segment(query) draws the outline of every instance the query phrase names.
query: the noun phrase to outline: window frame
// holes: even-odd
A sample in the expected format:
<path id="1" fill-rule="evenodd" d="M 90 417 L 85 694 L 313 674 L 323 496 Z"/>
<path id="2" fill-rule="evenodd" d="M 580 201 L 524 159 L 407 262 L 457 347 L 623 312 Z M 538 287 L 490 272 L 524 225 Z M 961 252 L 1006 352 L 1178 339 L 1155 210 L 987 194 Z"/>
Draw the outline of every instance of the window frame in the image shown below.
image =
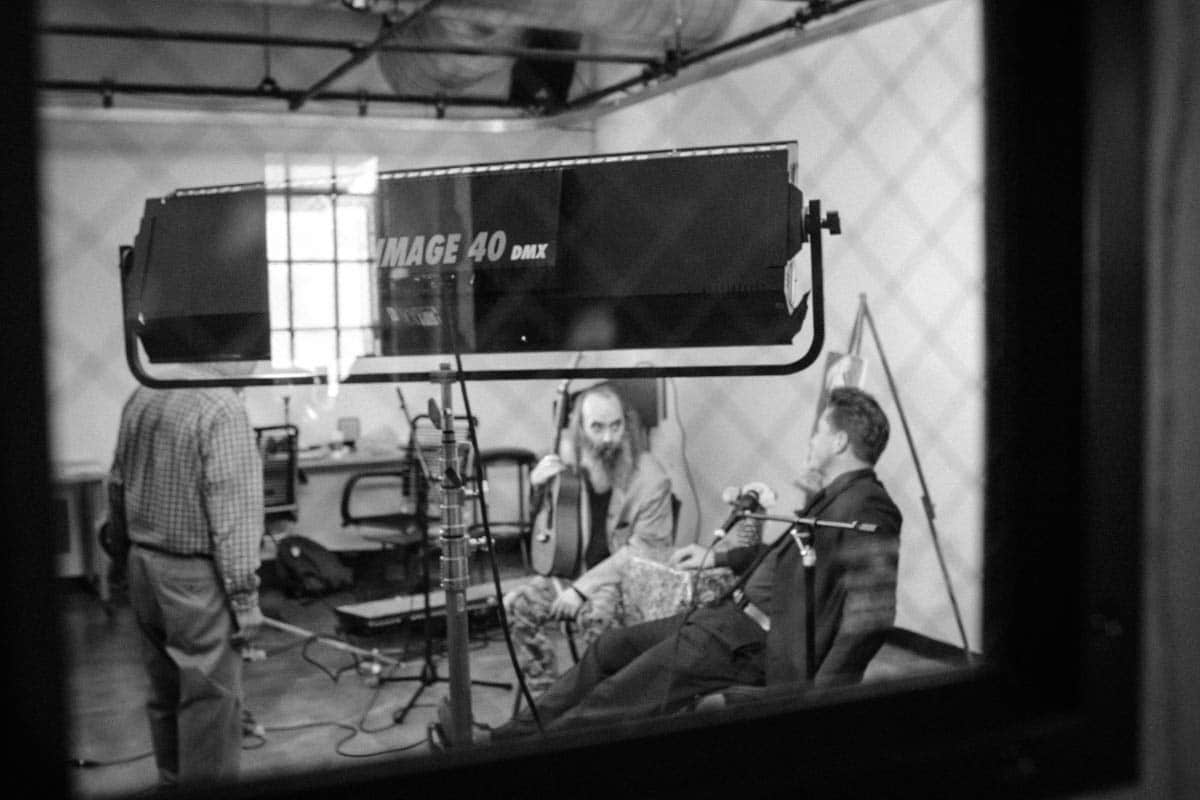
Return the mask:
<path id="1" fill-rule="evenodd" d="M 516 745 L 466 749 L 410 763 L 396 762 L 232 787 L 226 797 L 366 797 L 466 791 L 512 794 L 540 785 L 576 796 L 676 793 L 725 797 L 777 786 L 850 795 L 883 789 L 894 795 L 968 796 L 958 789 L 1032 796 L 1112 787 L 1136 777 L 1144 428 L 1144 142 L 1147 11 L 1139 5 L 1106 0 L 1072 6 L 985 1 L 987 204 L 988 461 L 985 524 L 985 666 L 885 687 L 832 693 L 804 711 L 751 719 L 736 713 L 700 729 L 683 717 L 637 725 L 626 738 L 565 737 L 537 748 Z M 27 390 L 5 395 L 4 439 L 24 445 L 24 467 L 5 479 L 2 506 L 13 552 L 3 565 L 10 709 L 16 719 L 31 721 L 12 759 L 37 792 L 60 797 L 67 789 L 62 662 L 49 525 L 40 270 L 17 269 L 2 302 L 14 321 L 3 365 L 23 377 Z M 17 35 L 0 76 L 14 110 L 5 123 L 14 170 L 2 213 L 4 240 L 18 263 L 39 263 L 31 4 L 15 4 L 9 14 Z"/>
<path id="2" fill-rule="evenodd" d="M 281 366 L 289 369 L 298 363 L 308 365 L 310 360 L 302 357 L 297 362 L 298 334 L 329 334 L 332 338 L 336 367 L 329 371 L 329 375 L 344 376 L 359 353 L 346 356 L 345 337 L 352 335 L 369 336 L 373 342 L 379 335 L 369 316 L 359 325 L 346 325 L 342 321 L 343 301 L 343 269 L 352 269 L 355 265 L 370 266 L 370 259 L 346 257 L 342 252 L 341 209 L 343 203 L 375 205 L 375 195 L 351 192 L 340 187 L 335 163 L 330 159 L 327 183 L 310 178 L 298 184 L 291 180 L 292 171 L 299 168 L 310 171 L 316 168 L 316 163 L 282 164 L 286 176 L 281 184 L 267 183 L 265 194 L 268 231 L 272 226 L 272 216 L 282 212 L 283 254 L 273 253 L 269 242 L 267 250 L 267 265 L 269 276 L 278 268 L 285 272 L 287 303 L 286 324 L 277 324 L 273 300 L 270 332 L 273 353 L 277 337 L 287 338 L 287 358 L 280 354 Z M 299 252 L 292 235 L 295 224 L 293 205 L 296 198 L 311 198 L 328 200 L 331 225 L 329 233 L 331 251 L 328 258 L 307 257 Z M 321 265 L 330 265 L 332 284 L 329 303 L 332 320 L 331 325 L 314 325 L 298 324 L 296 319 L 297 271 Z M 378 302 L 368 269 L 368 311 Z M 372 232 L 368 229 L 364 233 L 363 250 L 369 247 Z M 278 209 L 272 201 L 282 201 L 282 209 Z"/>

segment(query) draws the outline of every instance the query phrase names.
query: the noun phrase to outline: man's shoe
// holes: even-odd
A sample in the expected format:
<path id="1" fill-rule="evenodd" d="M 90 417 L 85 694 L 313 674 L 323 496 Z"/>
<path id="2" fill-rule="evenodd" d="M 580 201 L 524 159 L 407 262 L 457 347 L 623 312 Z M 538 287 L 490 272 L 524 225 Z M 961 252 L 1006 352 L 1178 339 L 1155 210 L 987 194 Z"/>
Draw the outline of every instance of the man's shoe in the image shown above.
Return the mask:
<path id="1" fill-rule="evenodd" d="M 537 725 L 532 719 L 514 718 L 497 727 L 491 729 L 490 736 L 490 742 L 511 741 L 540 733 Z"/>

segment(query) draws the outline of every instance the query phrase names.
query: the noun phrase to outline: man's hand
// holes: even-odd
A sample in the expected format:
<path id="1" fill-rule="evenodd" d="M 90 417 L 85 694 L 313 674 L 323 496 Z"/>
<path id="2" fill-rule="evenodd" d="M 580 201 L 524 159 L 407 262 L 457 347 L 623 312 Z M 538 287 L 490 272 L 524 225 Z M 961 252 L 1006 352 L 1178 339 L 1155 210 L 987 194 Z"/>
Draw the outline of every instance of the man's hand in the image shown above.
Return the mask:
<path id="1" fill-rule="evenodd" d="M 699 569 L 713 566 L 713 554 L 709 549 L 694 543 L 677 549 L 669 558 L 670 566 L 680 569 Z"/>
<path id="2" fill-rule="evenodd" d="M 732 548 L 749 547 L 757 545 L 762 542 L 762 520 L 743 518 L 726 536 L 727 547 Z"/>
<path id="3" fill-rule="evenodd" d="M 552 604 L 550 612 L 552 618 L 564 620 L 573 620 L 585 601 L 582 595 L 573 587 L 569 587 L 560 592 Z"/>
<path id="4" fill-rule="evenodd" d="M 233 637 L 235 643 L 244 646 L 248 645 L 257 635 L 263 623 L 263 615 L 260 608 L 256 604 L 252 609 L 245 611 L 235 611 L 237 629 Z"/>
<path id="5" fill-rule="evenodd" d="M 530 474 L 530 481 L 532 486 L 537 487 L 543 485 L 566 468 L 561 458 L 557 455 L 553 454 L 549 454 L 542 458 Z"/>

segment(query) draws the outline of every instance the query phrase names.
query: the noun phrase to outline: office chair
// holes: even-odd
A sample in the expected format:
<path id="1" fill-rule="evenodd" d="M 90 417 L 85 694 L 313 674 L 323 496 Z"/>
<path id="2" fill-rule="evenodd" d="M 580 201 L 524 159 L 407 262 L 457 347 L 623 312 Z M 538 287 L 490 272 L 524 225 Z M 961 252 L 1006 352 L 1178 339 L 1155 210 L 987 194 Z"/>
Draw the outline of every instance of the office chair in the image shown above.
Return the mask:
<path id="1" fill-rule="evenodd" d="M 489 528 L 494 542 L 515 541 L 520 551 L 524 568 L 528 571 L 532 571 L 529 553 L 529 541 L 533 527 L 529 504 L 530 483 L 529 475 L 538 458 L 533 452 L 523 448 L 508 447 L 482 450 L 479 455 L 482 477 L 482 485 L 479 490 L 487 504 Z M 468 535 L 473 539 L 484 535 L 478 496 L 474 503 L 476 521 L 468 527 Z"/>
<path id="2" fill-rule="evenodd" d="M 342 527 L 355 526 L 363 538 L 378 543 L 385 549 L 396 549 L 403 552 L 403 563 L 407 577 L 412 556 L 419 552 L 423 559 L 436 558 L 439 548 L 436 537 L 430 535 L 430 525 L 441 521 L 440 501 L 430 490 L 433 483 L 442 478 L 438 473 L 441 461 L 441 431 L 435 427 L 426 414 L 413 418 L 403 469 L 398 470 L 367 470 L 351 474 L 344 483 L 341 499 Z M 456 442 L 464 478 L 471 478 L 470 448 L 466 434 L 466 417 L 456 417 L 455 427 L 463 429 Z M 371 511 L 366 510 L 368 496 L 376 498 Z M 413 585 L 407 588 L 416 592 L 426 587 Z M 437 577 L 423 575 L 422 584 Z M 377 500 L 386 497 L 386 503 Z"/>

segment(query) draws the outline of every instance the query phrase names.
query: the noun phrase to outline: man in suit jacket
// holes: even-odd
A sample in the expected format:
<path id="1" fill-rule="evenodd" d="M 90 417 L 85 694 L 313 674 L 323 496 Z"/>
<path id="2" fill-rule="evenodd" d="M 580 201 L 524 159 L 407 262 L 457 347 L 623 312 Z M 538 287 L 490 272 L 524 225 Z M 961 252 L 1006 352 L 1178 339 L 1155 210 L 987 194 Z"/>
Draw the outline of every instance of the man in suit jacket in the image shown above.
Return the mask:
<path id="1" fill-rule="evenodd" d="M 808 458 L 809 474 L 819 476 L 801 516 L 836 522 L 858 522 L 876 526 L 872 532 L 819 525 L 813 533 L 814 577 L 814 675 L 808 676 L 806 575 L 799 541 L 785 534 L 771 544 L 733 549 L 715 557 L 698 546 L 683 548 L 671 558 L 677 566 L 696 568 L 725 564 L 746 569 L 723 603 L 672 617 L 607 632 L 593 643 L 577 665 L 536 700 L 538 721 L 528 708 L 492 733 L 496 741 L 537 732 L 537 721 L 549 731 L 673 712 L 692 703 L 696 697 L 738 684 L 800 689 L 810 680 L 818 687 L 858 682 L 894 622 L 901 514 L 872 469 L 889 439 L 889 422 L 874 398 L 856 387 L 834 388 L 811 439 Z"/>

